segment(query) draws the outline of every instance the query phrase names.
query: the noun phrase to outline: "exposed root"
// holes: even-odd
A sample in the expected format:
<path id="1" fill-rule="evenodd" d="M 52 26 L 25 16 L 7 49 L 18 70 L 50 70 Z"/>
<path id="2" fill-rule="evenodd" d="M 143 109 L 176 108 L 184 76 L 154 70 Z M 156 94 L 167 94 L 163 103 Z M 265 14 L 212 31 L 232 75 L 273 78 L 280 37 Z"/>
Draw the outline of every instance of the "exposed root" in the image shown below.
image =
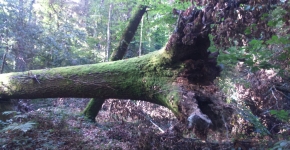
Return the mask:
<path id="1" fill-rule="evenodd" d="M 197 86 L 193 86 L 196 90 L 184 90 L 188 88 L 183 88 L 182 100 L 180 101 L 179 108 L 183 114 L 183 118 L 180 118 L 181 122 L 186 123 L 188 130 L 194 130 L 195 135 L 200 138 L 206 140 L 209 129 L 215 131 L 223 129 L 228 129 L 229 127 L 224 125 L 226 124 L 225 116 L 230 116 L 234 110 L 230 106 L 226 105 L 222 100 L 214 95 L 213 91 L 210 92 L 214 86 L 209 86 L 212 88 L 197 88 Z"/>

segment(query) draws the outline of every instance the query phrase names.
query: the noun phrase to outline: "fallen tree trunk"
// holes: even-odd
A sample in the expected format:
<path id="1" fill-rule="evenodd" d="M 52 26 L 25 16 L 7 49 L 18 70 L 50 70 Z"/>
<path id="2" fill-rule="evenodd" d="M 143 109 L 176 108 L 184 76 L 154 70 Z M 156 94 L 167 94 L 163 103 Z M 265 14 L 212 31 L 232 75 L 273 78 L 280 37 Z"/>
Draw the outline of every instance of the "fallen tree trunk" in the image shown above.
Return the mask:
<path id="1" fill-rule="evenodd" d="M 195 127 L 197 136 L 206 135 L 206 131 L 210 128 L 215 129 L 221 128 L 223 125 L 222 114 L 228 109 L 222 102 L 212 98 L 216 89 L 212 86 L 213 81 L 219 74 L 221 70 L 217 64 L 215 55 L 207 51 L 210 41 L 208 36 L 209 26 L 203 24 L 204 17 L 202 10 L 190 13 L 180 13 L 176 29 L 163 49 L 137 58 L 89 65 L 84 65 L 31 71 L 5 74 L 0 75 L 0 98 L 5 99 L 20 98 L 24 99 L 66 97 L 86 98 L 97 97 L 100 99 L 114 98 L 119 99 L 130 99 L 141 100 L 161 105 L 170 109 L 182 123 L 188 123 L 188 127 Z"/>

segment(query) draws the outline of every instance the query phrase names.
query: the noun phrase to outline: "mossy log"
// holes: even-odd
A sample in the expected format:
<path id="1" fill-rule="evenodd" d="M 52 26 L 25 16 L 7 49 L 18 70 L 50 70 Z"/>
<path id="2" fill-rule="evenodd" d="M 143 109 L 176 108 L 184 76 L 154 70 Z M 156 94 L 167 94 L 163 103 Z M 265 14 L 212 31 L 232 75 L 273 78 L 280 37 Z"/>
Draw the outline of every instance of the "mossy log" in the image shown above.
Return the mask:
<path id="1" fill-rule="evenodd" d="M 213 98 L 215 90 L 212 86 L 213 81 L 219 74 L 221 70 L 217 64 L 215 55 L 207 51 L 210 44 L 208 35 L 209 27 L 202 24 L 203 12 L 198 10 L 194 15 L 184 16 L 180 16 L 177 27 L 164 48 L 158 51 L 150 53 L 146 55 L 129 59 L 103 63 L 38 70 L 33 70 L 26 72 L 9 73 L 0 75 L 0 99 L 7 99 L 19 98 L 23 99 L 44 98 L 66 97 L 85 98 L 97 97 L 101 99 L 115 98 L 116 99 L 126 99 L 141 100 L 161 105 L 170 109 L 177 117 L 181 122 L 186 123 L 191 127 L 193 126 L 198 129 L 198 134 L 203 135 L 208 128 L 216 129 L 222 127 L 222 112 L 227 109 L 221 102 Z"/>

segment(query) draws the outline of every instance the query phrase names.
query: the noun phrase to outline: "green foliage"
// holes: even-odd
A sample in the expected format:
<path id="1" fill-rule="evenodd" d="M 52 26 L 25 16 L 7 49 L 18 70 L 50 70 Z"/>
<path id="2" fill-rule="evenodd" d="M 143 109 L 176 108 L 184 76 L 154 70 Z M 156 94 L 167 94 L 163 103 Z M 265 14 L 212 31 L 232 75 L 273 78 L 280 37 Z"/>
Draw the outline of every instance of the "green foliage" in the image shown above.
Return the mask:
<path id="1" fill-rule="evenodd" d="M 6 115 L 15 115 L 19 113 L 20 112 L 14 111 L 6 111 L 1 114 Z"/>
<path id="2" fill-rule="evenodd" d="M 273 115 L 278 119 L 284 122 L 288 122 L 290 118 L 289 113 L 289 111 L 283 110 L 270 110 L 270 114 Z"/>
<path id="3" fill-rule="evenodd" d="M 226 48 L 227 53 L 221 53 L 219 56 L 218 61 L 223 64 L 230 66 L 235 66 L 238 61 L 242 60 L 245 65 L 249 67 L 252 72 L 255 72 L 261 69 L 271 69 L 269 68 L 280 69 L 281 71 L 285 70 L 278 65 L 276 65 L 273 62 L 274 59 L 281 61 L 288 61 L 289 52 L 287 52 L 290 42 L 289 38 L 290 34 L 286 34 L 281 31 L 285 24 L 284 24 L 286 20 L 282 18 L 288 12 L 280 7 L 275 7 L 275 9 L 268 14 L 263 14 L 261 19 L 265 20 L 265 19 L 269 20 L 268 22 L 268 26 L 275 30 L 280 31 L 272 35 L 273 36 L 269 39 L 264 38 L 262 34 L 259 39 L 256 38 L 252 39 L 248 39 L 247 45 L 241 46 L 237 46 L 237 44 L 234 44 L 230 47 Z M 251 35 L 253 30 L 254 31 L 259 28 L 256 24 L 252 24 L 248 26 L 244 32 L 245 35 Z M 232 43 L 237 43 L 237 41 L 232 41 Z M 210 51 L 214 51 L 213 47 L 212 50 Z"/>
<path id="4" fill-rule="evenodd" d="M 1 40 L 0 55 L 8 54 L 6 60 L 5 72 L 15 71 L 15 68 L 22 66 L 23 70 L 46 68 L 102 62 L 104 59 L 107 39 L 106 34 L 108 19 L 109 4 L 113 4 L 110 23 L 111 25 L 111 47 L 114 48 L 118 45 L 123 30 L 126 26 L 128 21 L 133 13 L 134 7 L 140 4 L 149 6 L 148 12 L 144 17 L 144 22 L 142 43 L 143 55 L 161 48 L 166 42 L 174 26 L 176 19 L 171 13 L 173 7 L 177 9 L 184 9 L 188 7 L 189 3 L 170 2 L 163 0 L 157 2 L 149 0 L 145 1 L 128 1 L 122 0 L 114 1 L 90 1 L 88 5 L 83 6 L 82 4 L 72 3 L 63 0 L 49 1 L 51 0 L 37 1 L 24 1 L 22 6 L 17 0 L 5 0 L 0 3 L 0 32 L 3 36 L 3 40 Z M 140 41 L 140 27 L 131 45 L 129 51 L 132 57 L 136 56 Z M 19 56 L 23 57 L 23 61 L 16 63 Z M 26 13 L 20 14 L 22 10 Z"/>
<path id="5" fill-rule="evenodd" d="M 289 39 L 289 37 L 290 35 L 285 36 L 281 37 L 276 36 L 278 35 L 274 35 L 270 38 L 272 39 L 267 40 L 266 43 L 269 44 L 282 44 L 287 45 L 285 44 L 290 44 Z"/>
<path id="6" fill-rule="evenodd" d="M 7 125 L 8 125 L 8 123 L 1 120 L 0 121 L 0 129 L 1 129 Z"/>
<path id="7" fill-rule="evenodd" d="M 270 135 L 270 133 L 267 129 L 261 122 L 259 118 L 260 117 L 255 116 L 247 107 L 243 106 L 239 106 L 239 109 L 237 110 L 242 118 L 248 121 L 252 124 L 253 124 L 256 130 L 254 131 L 262 135 Z"/>
<path id="8" fill-rule="evenodd" d="M 26 132 L 32 129 L 36 123 L 32 122 L 27 122 L 25 123 L 13 123 L 9 125 L 3 129 L 2 128 L 2 132 L 11 132 L 17 130 L 21 131 Z"/>
<path id="9" fill-rule="evenodd" d="M 272 19 L 269 20 L 267 25 L 271 27 L 281 27 L 281 26 L 284 22 L 286 20 L 283 20 L 283 16 L 287 13 L 287 11 L 283 9 L 280 8 L 282 7 L 278 7 L 271 12 L 271 16 L 274 16 L 270 18 Z"/>
<path id="10" fill-rule="evenodd" d="M 280 141 L 276 143 L 275 143 L 274 147 L 269 150 L 284 150 L 285 148 L 285 150 L 290 148 L 290 141 L 284 140 L 282 140 Z"/>
<path id="11" fill-rule="evenodd" d="M 20 123 L 14 122 L 11 120 L 7 121 L 9 122 L 1 122 L 3 123 L 1 124 L 6 126 L 1 130 L 0 131 L 3 132 L 8 132 L 17 131 L 15 130 L 19 131 L 26 132 L 32 129 L 36 123 L 29 121 L 24 123 Z M 1 114 L 6 115 L 14 115 L 13 118 L 16 119 L 22 119 L 27 118 L 27 115 L 26 114 L 22 114 L 21 116 L 20 112 L 14 111 L 6 111 Z"/>
<path id="12" fill-rule="evenodd" d="M 289 63 L 290 41 L 289 27 L 286 24 L 285 15 L 289 14 L 289 10 L 285 10 L 285 7 L 277 5 L 268 13 L 263 15 L 259 18 L 267 22 L 267 27 L 262 27 L 257 23 L 252 24 L 245 28 L 244 33 L 244 39 L 229 39 L 230 46 L 219 49 L 212 44 L 209 50 L 212 52 L 220 50 L 220 54 L 217 61 L 225 66 L 223 70 L 222 75 L 219 79 L 218 83 L 223 91 L 228 96 L 227 101 L 235 105 L 240 116 L 240 117 L 249 122 L 255 127 L 257 133 L 264 135 L 270 134 L 265 125 L 269 126 L 266 120 L 258 117 L 262 114 L 256 112 L 252 112 L 245 103 L 245 99 L 248 101 L 253 101 L 257 107 L 263 106 L 264 110 L 270 106 L 265 106 L 269 97 L 264 97 L 264 94 L 257 93 L 266 90 L 269 86 L 273 86 L 274 83 L 266 83 L 263 81 L 268 79 L 261 77 L 258 79 L 254 79 L 248 78 L 254 73 L 263 69 L 272 69 L 281 73 L 278 75 L 289 74 L 289 67 L 287 67 Z M 283 124 L 279 127 L 281 131 L 289 127 L 289 111 L 285 110 L 270 110 L 270 114 L 283 122 Z M 266 29 L 268 32 L 272 32 L 271 36 L 268 37 L 263 33 L 254 36 L 256 30 Z M 285 145 L 288 141 L 284 141 L 276 144 L 275 149 L 281 149 L 286 148 Z M 261 82 L 262 87 L 250 87 L 250 85 L 258 86 L 260 85 L 255 84 L 256 81 Z M 251 11 L 251 6 L 245 6 L 247 11 Z M 262 99 L 257 102 L 255 97 L 263 97 Z M 212 42 L 215 35 L 210 36 Z M 236 90 L 241 86 L 241 90 Z M 259 103 L 266 103 L 264 104 L 257 104 Z"/>

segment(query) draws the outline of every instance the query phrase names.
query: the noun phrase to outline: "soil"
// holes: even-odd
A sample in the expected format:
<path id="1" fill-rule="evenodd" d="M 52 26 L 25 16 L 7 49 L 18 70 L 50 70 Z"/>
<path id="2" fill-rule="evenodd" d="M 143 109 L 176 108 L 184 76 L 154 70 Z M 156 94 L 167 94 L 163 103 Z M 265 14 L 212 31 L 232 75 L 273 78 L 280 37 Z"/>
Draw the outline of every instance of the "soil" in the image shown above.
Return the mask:
<path id="1" fill-rule="evenodd" d="M 146 150 L 155 149 L 189 150 L 198 149 L 224 149 L 241 148 L 238 144 L 233 142 L 223 135 L 213 134 L 205 141 L 196 138 L 193 132 L 185 133 L 178 130 L 175 126 L 178 122 L 174 115 L 167 108 L 146 102 L 126 100 L 116 100 L 110 99 L 106 101 L 99 114 L 96 118 L 96 122 L 92 122 L 81 115 L 82 111 L 90 99 L 57 98 L 56 99 L 19 100 L 18 113 L 10 120 L 2 131 L 0 138 L 0 150 L 21 149 L 55 149 L 64 150 L 68 149 L 72 150 L 87 149 L 119 149 L 127 150 L 142 149 Z M 7 128 L 11 125 L 17 125 L 13 128 Z M 32 123 L 30 127 L 27 123 Z"/>

